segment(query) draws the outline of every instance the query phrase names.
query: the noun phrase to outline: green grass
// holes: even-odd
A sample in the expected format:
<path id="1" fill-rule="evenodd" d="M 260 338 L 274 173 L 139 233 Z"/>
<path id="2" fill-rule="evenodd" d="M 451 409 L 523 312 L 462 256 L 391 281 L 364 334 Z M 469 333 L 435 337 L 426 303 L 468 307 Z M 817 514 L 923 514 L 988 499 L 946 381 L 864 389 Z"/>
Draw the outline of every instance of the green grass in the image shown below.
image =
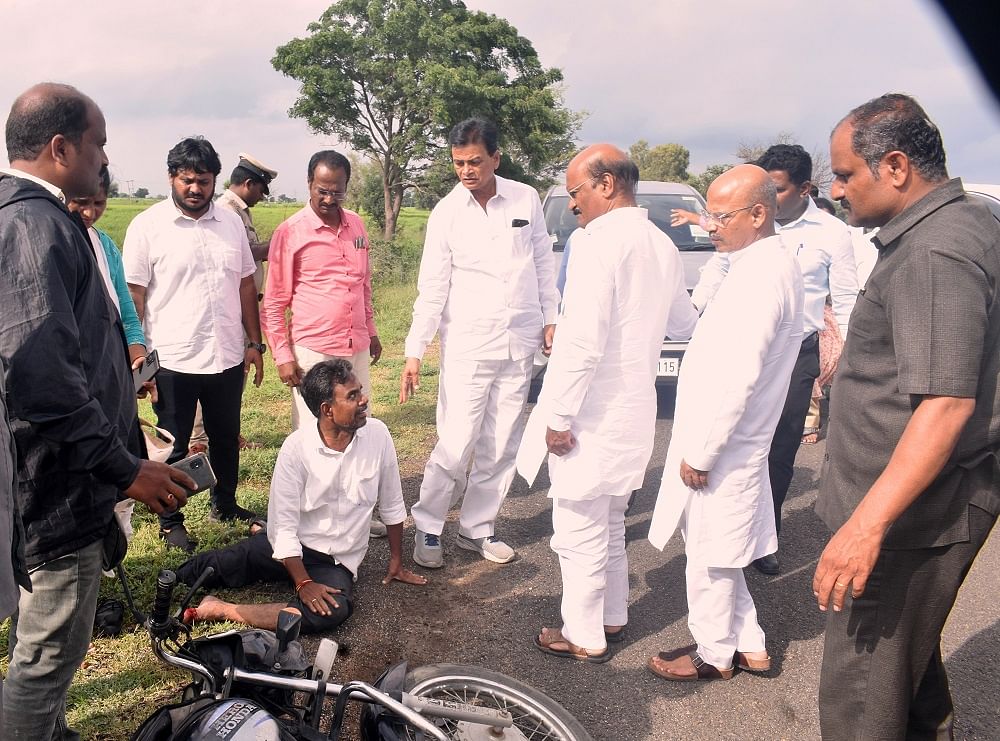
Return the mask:
<path id="1" fill-rule="evenodd" d="M 405 208 L 399 237 L 393 244 L 373 240 L 373 263 L 378 260 L 381 270 L 374 273 L 374 302 L 383 352 L 381 361 L 372 368 L 371 413 L 385 422 L 393 432 L 403 477 L 419 474 L 436 434 L 434 430 L 438 356 L 436 343 L 427 350 L 420 393 L 404 406 L 398 404 L 399 379 L 403 364 L 403 345 L 417 288 L 413 280 L 428 213 Z M 69 692 L 67 711 L 69 722 L 86 740 L 125 739 L 156 707 L 179 699 L 179 691 L 190 677 L 158 662 L 150 651 L 148 635 L 127 617 L 122 637 L 95 640 Z M 266 513 L 270 479 L 279 448 L 290 430 L 290 399 L 287 389 L 280 383 L 270 355 L 265 357 L 265 380 L 260 388 L 246 387 L 242 412 L 242 431 L 247 438 L 263 443 L 262 449 L 243 451 L 240 459 L 238 501 L 244 506 Z M 139 607 L 147 610 L 151 603 L 156 575 L 161 568 L 175 568 L 185 559 L 182 553 L 167 550 L 157 536 L 157 518 L 140 506 L 134 517 L 135 535 L 124 564 Z M 202 494 L 192 497 L 185 509 L 187 523 L 202 550 L 223 546 L 247 535 L 244 528 L 209 522 L 209 498 Z M 120 244 L 130 219 L 155 202 L 113 198 L 100 225 Z M 267 238 L 281 220 L 301 208 L 301 204 L 261 204 L 252 211 L 262 237 Z M 9 620 L 0 626 L 0 672 L 6 673 Z M 225 593 L 239 600 L 253 601 L 268 593 L 250 588 Z M 117 581 L 104 579 L 101 595 L 120 597 Z M 140 416 L 155 423 L 155 416 L 147 402 L 141 402 Z M 196 635 L 216 631 L 220 625 L 198 626 Z"/>

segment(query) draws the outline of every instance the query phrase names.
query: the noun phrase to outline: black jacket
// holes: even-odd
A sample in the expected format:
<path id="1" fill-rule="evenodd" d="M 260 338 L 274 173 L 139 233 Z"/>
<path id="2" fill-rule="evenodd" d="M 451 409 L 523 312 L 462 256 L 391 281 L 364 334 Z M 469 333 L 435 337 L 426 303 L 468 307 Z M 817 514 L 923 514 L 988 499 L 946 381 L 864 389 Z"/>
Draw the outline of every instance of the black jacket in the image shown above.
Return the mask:
<path id="1" fill-rule="evenodd" d="M 30 568 L 75 551 L 102 538 L 111 524 L 117 493 L 132 484 L 138 472 L 142 443 L 124 333 L 120 319 L 105 289 L 90 242 L 80 220 L 74 221 L 63 204 L 44 188 L 28 180 L 0 174 L 0 357 L 5 367 L 9 413 L 18 455 L 18 505 L 25 532 L 25 558 Z"/>

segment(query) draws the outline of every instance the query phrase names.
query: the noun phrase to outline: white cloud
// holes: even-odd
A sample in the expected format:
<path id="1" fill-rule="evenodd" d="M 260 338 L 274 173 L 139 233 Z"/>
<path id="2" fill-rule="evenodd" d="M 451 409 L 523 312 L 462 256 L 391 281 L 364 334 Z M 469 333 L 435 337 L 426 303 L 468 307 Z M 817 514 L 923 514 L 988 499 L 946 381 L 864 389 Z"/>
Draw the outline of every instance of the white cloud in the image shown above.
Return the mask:
<path id="1" fill-rule="evenodd" d="M 712 162 L 729 161 L 739 141 L 764 139 L 781 131 L 793 132 L 808 149 L 824 145 L 831 126 L 852 107 L 889 89 L 914 93 L 943 130 L 953 173 L 986 182 L 1000 178 L 999 113 L 939 11 L 925 0 L 844 0 L 837 4 L 773 0 L 756 6 L 737 0 L 651 2 L 647 0 L 466 0 L 469 7 L 504 16 L 534 43 L 544 65 L 563 68 L 567 105 L 591 112 L 580 134 L 585 141 L 609 140 L 625 146 L 642 137 L 653 143 L 676 141 L 690 148 L 695 172 Z M 223 156 L 224 173 L 234 164 L 237 151 L 248 151 L 280 171 L 274 192 L 303 195 L 305 162 L 314 150 L 337 142 L 311 135 L 303 122 L 286 117 L 297 93 L 297 82 L 279 75 L 269 64 L 276 47 L 306 32 L 328 4 L 311 0 L 145 3 L 132 0 L 104 0 L 88 5 L 66 0 L 6 0 L 3 13 L 5 57 L 18 62 L 0 78 L 0 110 L 28 85 L 47 78 L 69 82 L 91 95 L 104 109 L 109 127 L 109 151 L 117 177 L 163 192 L 165 152 L 184 135 L 200 132 L 210 138 Z"/>

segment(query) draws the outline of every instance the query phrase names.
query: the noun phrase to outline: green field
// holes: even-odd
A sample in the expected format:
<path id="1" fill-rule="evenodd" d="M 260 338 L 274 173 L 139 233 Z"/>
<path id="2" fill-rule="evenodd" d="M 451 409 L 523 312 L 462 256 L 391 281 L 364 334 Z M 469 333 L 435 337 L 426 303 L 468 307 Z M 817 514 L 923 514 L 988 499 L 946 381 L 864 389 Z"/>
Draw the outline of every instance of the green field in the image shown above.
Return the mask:
<path id="1" fill-rule="evenodd" d="M 403 477 L 419 474 L 435 436 L 434 420 L 437 389 L 437 345 L 430 347 L 423 366 L 421 392 L 403 407 L 397 403 L 399 379 L 403 364 L 403 344 L 416 291 L 413 280 L 428 213 L 414 209 L 403 209 L 400 234 L 393 244 L 372 239 L 373 263 L 382 267 L 373 273 L 375 315 L 384 349 L 382 359 L 372 370 L 371 412 L 392 429 Z M 69 693 L 67 713 L 71 725 L 86 739 L 125 739 L 155 707 L 176 701 L 187 676 L 156 661 L 149 647 L 148 636 L 128 618 L 123 635 L 115 639 L 95 639 Z M 278 378 L 270 355 L 265 356 L 265 381 L 259 389 L 248 384 L 244 397 L 241 428 L 247 438 L 263 443 L 263 448 L 241 453 L 238 498 L 242 505 L 266 513 L 270 478 L 280 446 L 290 429 L 290 397 Z M 158 537 L 158 520 L 142 507 L 137 507 L 134 519 L 135 535 L 124 563 L 139 606 L 150 606 L 157 571 L 178 566 L 186 558 L 177 551 L 167 551 Z M 185 509 L 187 523 L 202 550 L 218 547 L 246 536 L 245 528 L 209 522 L 209 498 L 203 494 L 192 498 Z M 154 200 L 112 199 L 104 218 L 97 224 L 121 244 L 128 223 Z M 266 239 L 282 220 L 301 208 L 301 204 L 260 204 L 252 212 L 262 237 Z M 265 588 L 226 593 L 237 600 L 250 601 L 277 596 Z M 6 672 L 9 620 L 0 626 L 0 672 Z M 105 578 L 101 596 L 121 597 L 117 582 Z M 156 422 L 147 402 L 140 403 L 140 417 Z M 220 626 L 198 625 L 195 634 L 210 633 Z"/>

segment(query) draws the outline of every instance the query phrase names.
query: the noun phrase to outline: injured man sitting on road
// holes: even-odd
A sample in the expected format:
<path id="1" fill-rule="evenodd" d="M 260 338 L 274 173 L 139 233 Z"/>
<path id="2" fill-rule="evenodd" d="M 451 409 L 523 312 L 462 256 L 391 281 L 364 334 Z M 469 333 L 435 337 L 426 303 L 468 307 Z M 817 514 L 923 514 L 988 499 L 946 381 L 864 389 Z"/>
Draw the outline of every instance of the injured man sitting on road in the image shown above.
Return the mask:
<path id="1" fill-rule="evenodd" d="M 228 620 L 266 629 L 275 629 L 279 612 L 287 606 L 297 609 L 303 615 L 302 632 L 326 632 L 346 621 L 353 611 L 352 586 L 368 547 L 370 522 L 376 503 L 387 529 L 391 557 L 383 585 L 395 580 L 414 585 L 425 585 L 427 580 L 403 567 L 401 552 L 402 524 L 406 516 L 395 448 L 385 423 L 367 416 L 368 399 L 347 360 L 338 359 L 320 362 L 307 373 L 300 387 L 305 403 L 318 420 L 318 425 L 303 425 L 285 440 L 277 458 L 271 485 L 266 531 L 226 548 L 201 553 L 182 564 L 176 572 L 179 580 L 191 585 L 209 565 L 216 570 L 205 587 L 240 587 L 256 582 L 289 580 L 295 587 L 295 596 L 286 604 L 234 604 L 207 595 L 188 620 Z"/>

